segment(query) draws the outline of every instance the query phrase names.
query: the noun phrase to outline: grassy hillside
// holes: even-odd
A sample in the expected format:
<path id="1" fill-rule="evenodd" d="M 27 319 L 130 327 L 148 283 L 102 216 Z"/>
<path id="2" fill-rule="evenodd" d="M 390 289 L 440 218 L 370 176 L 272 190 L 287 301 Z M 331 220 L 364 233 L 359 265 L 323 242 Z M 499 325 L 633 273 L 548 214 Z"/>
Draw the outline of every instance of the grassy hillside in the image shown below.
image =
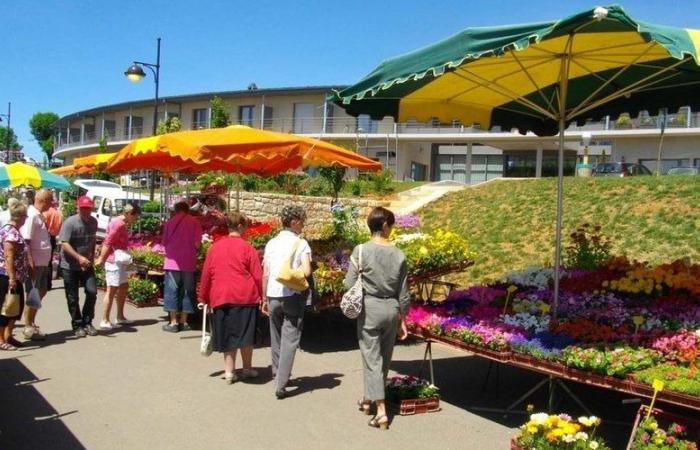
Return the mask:
<path id="1" fill-rule="evenodd" d="M 613 239 L 613 254 L 625 254 L 631 258 L 657 263 L 688 256 L 695 261 L 700 260 L 700 177 L 638 177 L 634 178 L 569 178 L 564 181 L 564 200 L 563 243 L 567 242 L 569 234 L 583 223 L 602 226 L 604 235 Z M 455 277 L 455 281 L 466 285 L 487 279 L 499 279 L 504 272 L 535 265 L 551 265 L 553 260 L 556 199 L 556 179 L 533 179 L 527 180 L 497 181 L 448 195 L 420 210 L 426 229 L 449 228 L 465 236 L 479 255 L 471 271 Z"/>

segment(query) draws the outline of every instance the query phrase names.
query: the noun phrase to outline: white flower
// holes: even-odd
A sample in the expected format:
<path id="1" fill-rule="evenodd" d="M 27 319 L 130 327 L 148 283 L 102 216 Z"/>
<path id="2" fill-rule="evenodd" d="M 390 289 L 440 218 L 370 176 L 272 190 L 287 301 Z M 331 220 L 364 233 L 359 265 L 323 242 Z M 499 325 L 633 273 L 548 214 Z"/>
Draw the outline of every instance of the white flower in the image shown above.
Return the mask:
<path id="1" fill-rule="evenodd" d="M 422 239 L 426 236 L 422 233 L 410 233 L 408 234 L 401 234 L 396 236 L 394 240 L 398 243 L 405 243 L 413 241 L 413 240 Z"/>
<path id="2" fill-rule="evenodd" d="M 575 441 L 576 439 L 574 435 L 572 434 L 565 434 L 562 438 L 563 441 L 567 443 L 571 443 Z"/>
<path id="3" fill-rule="evenodd" d="M 599 445 L 597 442 L 593 441 L 589 443 L 589 448 L 593 450 L 594 450 L 598 449 Z"/>
<path id="4" fill-rule="evenodd" d="M 578 441 L 584 441 L 588 440 L 589 437 L 587 433 L 585 432 L 577 432 L 575 436 L 575 439 Z"/>
<path id="5" fill-rule="evenodd" d="M 537 425 L 541 425 L 545 424 L 548 420 L 549 416 L 547 413 L 535 413 L 530 416 L 530 420 L 537 424 Z"/>

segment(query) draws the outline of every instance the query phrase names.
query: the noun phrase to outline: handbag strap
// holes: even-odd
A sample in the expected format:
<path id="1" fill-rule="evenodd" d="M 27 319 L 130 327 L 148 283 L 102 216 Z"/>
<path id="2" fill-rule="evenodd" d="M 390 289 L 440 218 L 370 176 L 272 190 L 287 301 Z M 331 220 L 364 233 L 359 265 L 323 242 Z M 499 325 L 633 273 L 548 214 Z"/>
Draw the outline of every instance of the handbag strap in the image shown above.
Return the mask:
<path id="1" fill-rule="evenodd" d="M 350 259 L 352 264 L 356 266 L 358 274 L 358 279 L 362 280 L 362 275 L 363 271 L 362 266 L 362 252 L 363 246 L 361 243 L 358 247 L 358 262 L 356 263 L 352 258 L 352 256 Z"/>
<path id="2" fill-rule="evenodd" d="M 293 268 L 293 263 L 296 252 L 301 242 L 301 238 L 298 238 L 293 246 L 290 254 L 288 258 L 290 268 Z"/>

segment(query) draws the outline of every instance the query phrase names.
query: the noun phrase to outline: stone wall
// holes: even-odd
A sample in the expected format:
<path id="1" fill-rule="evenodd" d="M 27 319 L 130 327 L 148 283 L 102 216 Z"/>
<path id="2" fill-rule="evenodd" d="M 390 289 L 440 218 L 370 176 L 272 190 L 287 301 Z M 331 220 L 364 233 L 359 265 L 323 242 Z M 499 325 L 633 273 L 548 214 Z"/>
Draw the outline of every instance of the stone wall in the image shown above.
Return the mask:
<path id="1" fill-rule="evenodd" d="M 291 204 L 303 206 L 307 213 L 307 220 L 305 228 L 305 235 L 309 237 L 319 237 L 328 227 L 331 222 L 331 217 L 330 207 L 332 199 L 328 197 L 313 197 L 268 193 L 240 192 L 240 211 L 253 220 L 262 221 L 279 218 L 279 214 L 284 206 Z M 339 198 L 340 205 L 359 208 L 359 217 L 366 217 L 375 206 L 388 206 L 389 202 L 385 201 L 347 198 Z M 234 193 L 231 200 L 232 208 L 235 203 Z"/>

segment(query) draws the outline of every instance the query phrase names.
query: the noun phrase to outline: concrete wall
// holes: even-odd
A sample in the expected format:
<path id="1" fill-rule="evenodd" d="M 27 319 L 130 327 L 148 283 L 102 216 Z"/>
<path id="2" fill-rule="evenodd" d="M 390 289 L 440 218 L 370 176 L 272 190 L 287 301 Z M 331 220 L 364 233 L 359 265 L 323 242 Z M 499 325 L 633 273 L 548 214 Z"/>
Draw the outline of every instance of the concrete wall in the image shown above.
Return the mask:
<path id="1" fill-rule="evenodd" d="M 281 194 L 240 192 L 240 210 L 250 218 L 259 221 L 266 221 L 272 219 L 278 219 L 283 207 L 291 204 L 301 206 L 307 211 L 307 220 L 305 228 L 305 235 L 309 237 L 319 237 L 327 230 L 332 218 L 330 210 L 331 197 L 310 197 Z M 389 202 L 373 200 L 341 198 L 339 200 L 341 205 L 359 208 L 359 218 L 361 219 L 367 216 L 373 207 L 380 206 L 387 206 Z M 232 193 L 232 208 L 235 200 Z"/>

